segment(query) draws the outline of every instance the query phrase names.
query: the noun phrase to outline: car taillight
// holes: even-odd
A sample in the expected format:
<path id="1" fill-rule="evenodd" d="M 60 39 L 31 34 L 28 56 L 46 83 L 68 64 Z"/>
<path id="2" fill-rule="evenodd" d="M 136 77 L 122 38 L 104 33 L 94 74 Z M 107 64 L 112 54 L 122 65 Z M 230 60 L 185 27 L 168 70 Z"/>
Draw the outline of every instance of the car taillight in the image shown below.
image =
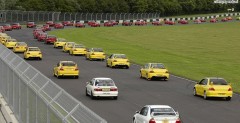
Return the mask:
<path id="1" fill-rule="evenodd" d="M 181 120 L 178 118 L 175 123 L 181 123 Z"/>
<path id="2" fill-rule="evenodd" d="M 126 61 L 129 62 L 129 60 Z"/>
<path id="3" fill-rule="evenodd" d="M 77 49 L 74 49 L 74 51 L 77 51 Z"/>
<path id="4" fill-rule="evenodd" d="M 64 70 L 61 66 L 60 70 Z"/>
<path id="5" fill-rule="evenodd" d="M 100 88 L 95 88 L 94 91 L 102 91 L 102 89 Z"/>
<path id="6" fill-rule="evenodd" d="M 165 73 L 169 73 L 167 70 Z"/>
<path id="7" fill-rule="evenodd" d="M 79 70 L 77 69 L 79 68 L 75 68 L 75 71 Z"/>
<path id="8" fill-rule="evenodd" d="M 117 60 L 112 61 L 115 62 L 117 62 Z"/>
<path id="9" fill-rule="evenodd" d="M 154 73 L 154 71 L 150 71 L 149 73 Z"/>
<path id="10" fill-rule="evenodd" d="M 215 91 L 216 90 L 212 87 L 207 90 L 211 91 Z"/>
<path id="11" fill-rule="evenodd" d="M 31 53 L 26 53 L 29 54 Z"/>
<path id="12" fill-rule="evenodd" d="M 232 88 L 229 88 L 228 91 L 232 91 Z"/>
<path id="13" fill-rule="evenodd" d="M 95 55 L 93 52 L 91 55 Z"/>
<path id="14" fill-rule="evenodd" d="M 110 91 L 117 91 L 119 89 L 115 88 L 111 88 Z"/>
<path id="15" fill-rule="evenodd" d="M 155 118 L 151 118 L 149 121 L 149 123 L 155 123 L 157 122 L 153 119 Z"/>

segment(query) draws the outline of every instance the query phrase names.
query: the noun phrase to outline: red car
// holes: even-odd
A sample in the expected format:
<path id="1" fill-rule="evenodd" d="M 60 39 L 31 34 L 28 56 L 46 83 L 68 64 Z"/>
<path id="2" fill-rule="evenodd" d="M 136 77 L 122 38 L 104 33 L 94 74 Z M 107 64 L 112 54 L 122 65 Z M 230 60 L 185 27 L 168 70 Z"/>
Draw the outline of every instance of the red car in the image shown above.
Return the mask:
<path id="1" fill-rule="evenodd" d="M 204 19 L 198 19 L 202 22 L 206 22 L 206 20 Z"/>
<path id="2" fill-rule="evenodd" d="M 9 24 L 4 24 L 3 27 L 5 30 L 6 31 L 12 31 L 12 26 Z"/>
<path id="3" fill-rule="evenodd" d="M 131 26 L 132 24 L 133 23 L 129 20 L 127 20 L 123 22 L 122 25 L 123 26 Z"/>
<path id="4" fill-rule="evenodd" d="M 111 22 L 106 22 L 105 21 L 104 26 L 109 27 L 111 27 L 115 25 Z"/>
<path id="5" fill-rule="evenodd" d="M 43 30 L 44 31 L 51 31 L 51 29 L 50 25 L 46 24 L 45 25 L 44 24 L 42 28 Z"/>
<path id="6" fill-rule="evenodd" d="M 56 23 L 54 26 L 55 29 L 63 29 L 64 27 L 65 26 L 61 23 Z"/>
<path id="7" fill-rule="evenodd" d="M 36 24 L 33 22 L 27 22 L 27 28 L 32 28 L 36 27 Z"/>
<path id="8" fill-rule="evenodd" d="M 148 24 L 143 20 L 138 20 L 135 22 L 135 26 L 136 25 L 140 26 L 141 24 L 141 26 L 146 25 Z"/>
<path id="9" fill-rule="evenodd" d="M 53 21 L 48 21 L 45 23 L 51 27 L 53 27 L 55 25 Z"/>
<path id="10" fill-rule="evenodd" d="M 80 22 L 77 22 L 75 25 L 75 27 L 84 28 L 85 26 L 85 24 Z"/>
<path id="11" fill-rule="evenodd" d="M 153 20 L 152 25 L 162 25 L 160 21 L 154 21 Z"/>
<path id="12" fill-rule="evenodd" d="M 94 21 L 89 21 L 88 24 L 90 26 L 96 22 Z"/>
<path id="13" fill-rule="evenodd" d="M 229 16 L 228 18 L 227 16 L 227 20 L 233 20 L 233 18 Z"/>
<path id="14" fill-rule="evenodd" d="M 65 26 L 73 26 L 75 24 L 73 22 L 69 21 L 64 21 L 61 23 Z"/>
<path id="15" fill-rule="evenodd" d="M 13 23 L 12 25 L 12 29 L 21 29 L 21 25 L 18 23 Z"/>
<path id="16" fill-rule="evenodd" d="M 5 32 L 5 30 L 3 26 L 0 26 L 0 32 L 3 33 Z"/>
<path id="17" fill-rule="evenodd" d="M 229 20 L 226 18 L 222 18 L 221 21 L 223 22 L 227 22 Z"/>
<path id="18" fill-rule="evenodd" d="M 51 43 L 52 43 L 56 42 L 57 38 L 56 36 L 52 35 L 47 35 L 44 41 L 46 44 Z"/>
<path id="19" fill-rule="evenodd" d="M 41 34 L 43 32 L 41 28 L 37 28 L 39 29 L 34 29 L 33 31 L 33 35 L 35 39 L 37 39 L 40 32 Z"/>
<path id="20" fill-rule="evenodd" d="M 93 24 L 92 22 L 91 27 L 100 27 L 100 23 L 96 22 L 94 23 Z"/>
<path id="21" fill-rule="evenodd" d="M 173 21 L 167 20 L 166 19 L 165 24 L 171 25 L 175 25 L 175 22 Z"/>
<path id="22" fill-rule="evenodd" d="M 218 20 L 215 18 L 211 18 L 213 19 L 210 19 L 211 24 L 212 23 L 216 23 Z"/>
<path id="23" fill-rule="evenodd" d="M 40 41 L 44 41 L 46 39 L 47 35 L 47 33 L 41 32 L 39 34 L 38 32 L 37 40 Z"/>
<path id="24" fill-rule="evenodd" d="M 181 20 L 179 20 L 178 23 L 183 24 L 188 24 L 188 21 L 183 19 Z"/>
<path id="25" fill-rule="evenodd" d="M 109 22 L 110 22 L 114 25 L 118 25 L 118 22 L 114 20 L 110 20 Z"/>
<path id="26" fill-rule="evenodd" d="M 195 22 L 193 23 L 197 24 L 201 24 L 203 22 L 199 19 L 197 19 L 193 21 Z"/>

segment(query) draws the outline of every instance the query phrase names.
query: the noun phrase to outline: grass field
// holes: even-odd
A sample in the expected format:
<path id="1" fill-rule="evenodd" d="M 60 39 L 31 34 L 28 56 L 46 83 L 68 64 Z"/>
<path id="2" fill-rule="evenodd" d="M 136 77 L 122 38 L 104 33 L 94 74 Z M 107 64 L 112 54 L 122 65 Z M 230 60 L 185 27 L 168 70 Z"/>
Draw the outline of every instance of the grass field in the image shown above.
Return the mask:
<path id="1" fill-rule="evenodd" d="M 151 62 L 159 62 L 164 63 L 172 74 L 198 81 L 204 77 L 213 76 L 222 77 L 232 83 L 235 92 L 240 92 L 239 88 L 240 76 L 239 77 L 240 69 L 240 32 L 239 28 L 240 24 L 239 22 L 227 22 L 229 23 L 202 24 L 171 26 L 147 26 L 139 27 L 135 26 L 127 27 L 114 27 L 86 28 L 82 29 L 76 28 L 49 32 L 65 39 L 86 45 L 88 47 L 100 47 L 104 49 L 107 54 L 114 53 L 126 53 L 131 62 L 143 65 L 144 63 Z"/>

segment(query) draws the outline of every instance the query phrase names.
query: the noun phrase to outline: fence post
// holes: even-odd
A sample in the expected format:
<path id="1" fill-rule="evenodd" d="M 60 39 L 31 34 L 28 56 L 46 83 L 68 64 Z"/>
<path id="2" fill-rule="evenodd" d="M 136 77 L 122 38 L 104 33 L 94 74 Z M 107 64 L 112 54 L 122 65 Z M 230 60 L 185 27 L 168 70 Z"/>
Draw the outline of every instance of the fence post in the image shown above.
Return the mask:
<path id="1" fill-rule="evenodd" d="M 97 20 L 97 17 L 98 13 L 96 13 L 95 16 L 95 20 Z"/>
<path id="2" fill-rule="evenodd" d="M 108 20 L 111 20 L 112 16 L 113 13 L 110 14 L 110 19 Z"/>
<path id="3" fill-rule="evenodd" d="M 107 17 L 108 13 L 106 13 L 105 21 L 106 19 L 107 21 Z"/>
<path id="4" fill-rule="evenodd" d="M 101 20 L 103 20 L 102 16 L 103 14 L 102 12 L 101 14 Z"/>
<path id="5" fill-rule="evenodd" d="M 80 20 L 82 20 L 82 14 L 84 13 L 81 13 L 80 16 Z"/>
<path id="6" fill-rule="evenodd" d="M 65 21 L 65 17 L 66 11 L 64 14 L 64 20 L 62 21 Z"/>
<path id="7" fill-rule="evenodd" d="M 116 17 L 118 13 L 115 13 L 115 19 L 116 21 Z"/>
<path id="8" fill-rule="evenodd" d="M 93 18 L 92 17 L 94 13 L 91 13 L 91 19 L 89 20 L 93 20 Z"/>
<path id="9" fill-rule="evenodd" d="M 84 20 L 87 20 L 88 13 L 86 13 L 86 19 Z"/>

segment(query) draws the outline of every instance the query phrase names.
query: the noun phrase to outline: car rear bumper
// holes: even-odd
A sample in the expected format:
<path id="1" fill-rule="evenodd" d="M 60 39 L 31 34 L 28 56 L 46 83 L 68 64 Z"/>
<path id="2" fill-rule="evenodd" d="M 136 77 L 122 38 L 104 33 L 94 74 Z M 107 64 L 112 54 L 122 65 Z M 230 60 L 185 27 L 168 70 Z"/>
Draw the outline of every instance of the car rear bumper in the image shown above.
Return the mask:
<path id="1" fill-rule="evenodd" d="M 72 54 L 79 55 L 85 55 L 86 53 L 86 51 L 73 51 Z"/>
<path id="2" fill-rule="evenodd" d="M 79 75 L 79 71 L 73 71 L 69 72 L 63 71 L 59 71 L 58 74 L 60 76 L 78 76 Z"/>
<path id="3" fill-rule="evenodd" d="M 210 91 L 212 92 L 208 91 L 207 94 L 208 97 L 232 97 L 233 93 L 232 92 L 228 92 L 224 91 L 225 92 L 219 91 Z"/>
<path id="4" fill-rule="evenodd" d="M 118 67 L 124 66 L 128 66 L 129 68 L 130 64 L 131 63 L 127 63 L 123 62 L 125 63 L 116 62 L 112 62 L 112 66 L 120 66 Z"/>
<path id="5" fill-rule="evenodd" d="M 93 92 L 93 96 L 98 97 L 117 97 L 118 96 L 118 92 L 114 92 L 111 91 L 107 92 Z"/>
<path id="6" fill-rule="evenodd" d="M 162 78 L 169 79 L 169 74 L 167 73 L 149 73 L 149 78 Z"/>

